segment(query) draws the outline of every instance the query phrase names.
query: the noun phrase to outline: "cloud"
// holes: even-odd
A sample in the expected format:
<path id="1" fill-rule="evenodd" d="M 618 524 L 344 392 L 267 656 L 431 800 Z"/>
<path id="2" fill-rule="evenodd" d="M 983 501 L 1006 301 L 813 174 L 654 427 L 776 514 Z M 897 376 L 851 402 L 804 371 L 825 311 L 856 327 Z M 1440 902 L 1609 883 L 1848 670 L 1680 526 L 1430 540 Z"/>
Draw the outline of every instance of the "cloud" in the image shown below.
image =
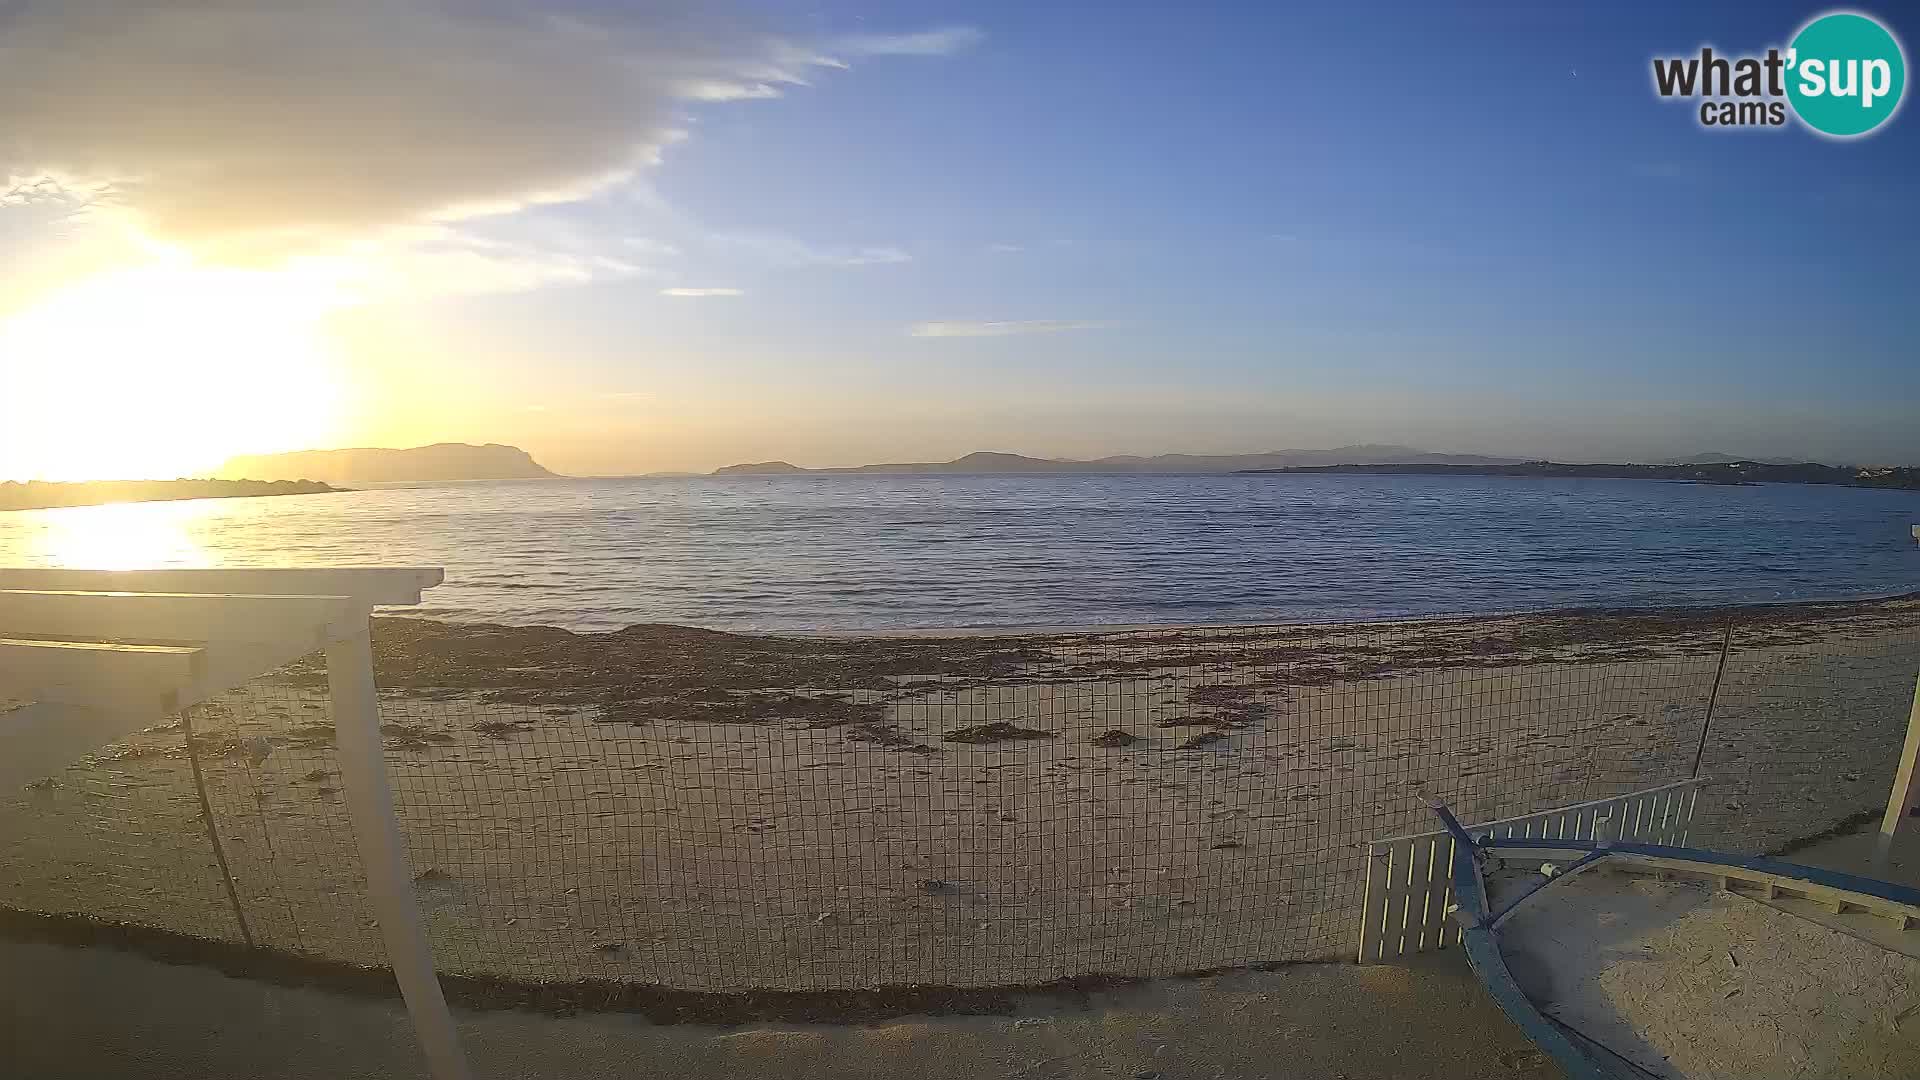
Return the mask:
<path id="1" fill-rule="evenodd" d="M 142 233 L 204 252 L 284 253 L 395 225 L 450 221 L 581 199 L 631 178 L 684 133 L 676 115 L 683 103 L 768 98 L 846 64 L 832 56 L 933 55 L 964 47 L 979 35 L 965 30 L 829 39 L 823 46 L 786 40 L 720 16 L 695 0 L 572 7 L 450 3 L 440 0 L 15 0 L 0 6 L 0 176 L 55 178 L 113 191 L 117 208 Z"/>
<path id="2" fill-rule="evenodd" d="M 601 252 L 549 229 L 523 228 L 486 233 L 476 228 L 441 225 L 395 226 L 320 252 L 299 252 L 276 262 L 276 268 L 299 275 L 340 304 L 524 291 L 546 287 L 660 274 L 655 268 Z"/>
<path id="3" fill-rule="evenodd" d="M 979 30 L 969 27 L 948 27 L 922 32 L 887 35 L 866 34 L 842 37 L 835 43 L 838 50 L 847 54 L 872 56 L 893 55 L 931 56 L 955 53 L 977 44 L 985 37 Z"/>
<path id="4" fill-rule="evenodd" d="M 644 236 L 629 236 L 622 238 L 621 242 L 629 248 L 655 255 L 670 257 L 679 255 L 680 251 L 676 246 Z"/>
<path id="5" fill-rule="evenodd" d="M 711 242 L 723 251 L 751 258 L 777 268 L 850 267 L 904 263 L 911 261 L 912 255 L 896 247 L 884 246 L 818 248 L 787 235 L 774 233 L 723 233 L 711 237 Z"/>
<path id="6" fill-rule="evenodd" d="M 990 321 L 984 322 L 950 321 L 922 322 L 908 329 L 909 336 L 924 338 L 963 338 L 1055 333 L 1067 331 L 1104 328 L 1110 324 L 1104 322 L 1052 320 L 1028 320 L 1024 321 Z"/>
<path id="7" fill-rule="evenodd" d="M 1020 253 L 1026 249 L 1021 245 L 1009 243 L 997 242 L 988 245 L 987 250 L 992 253 L 1007 254 Z"/>
<path id="8" fill-rule="evenodd" d="M 661 295 L 672 297 L 738 297 L 744 295 L 743 289 L 727 287 L 671 287 L 661 290 Z"/>

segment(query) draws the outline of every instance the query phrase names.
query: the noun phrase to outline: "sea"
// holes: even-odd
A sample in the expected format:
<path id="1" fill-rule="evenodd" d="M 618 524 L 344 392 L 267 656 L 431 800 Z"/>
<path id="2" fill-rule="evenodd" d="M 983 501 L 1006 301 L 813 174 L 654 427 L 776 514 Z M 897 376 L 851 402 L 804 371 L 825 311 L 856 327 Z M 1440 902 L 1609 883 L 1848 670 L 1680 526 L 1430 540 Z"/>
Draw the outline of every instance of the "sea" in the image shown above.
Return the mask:
<path id="1" fill-rule="evenodd" d="M 333 494 L 135 504 L 0 513 L 0 566 L 136 567 L 439 566 L 447 579 L 416 613 L 457 621 L 550 625 L 598 632 L 641 622 L 788 632 L 1335 621 L 1575 607 L 1685 606 L 1865 597 L 1920 591 L 1920 492 L 1783 485 L 1727 487 L 1638 480 L 1447 476 L 1254 474 L 1013 476 L 819 475 L 572 479 L 391 486 Z"/>

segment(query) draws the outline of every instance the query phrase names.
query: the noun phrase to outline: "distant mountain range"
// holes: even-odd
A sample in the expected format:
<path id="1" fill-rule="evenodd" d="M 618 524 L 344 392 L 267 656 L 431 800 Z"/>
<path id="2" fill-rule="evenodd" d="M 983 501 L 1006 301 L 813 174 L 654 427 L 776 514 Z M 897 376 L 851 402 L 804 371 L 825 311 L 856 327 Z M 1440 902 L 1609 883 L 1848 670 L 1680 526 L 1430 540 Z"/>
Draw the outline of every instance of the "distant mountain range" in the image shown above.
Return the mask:
<path id="1" fill-rule="evenodd" d="M 474 445 L 455 443 L 442 443 L 407 449 L 364 448 L 304 451 L 230 458 L 218 473 L 221 478 L 259 480 L 310 480 L 339 485 L 378 483 L 533 478 L 556 476 L 518 447 L 499 444 Z"/>
<path id="2" fill-rule="evenodd" d="M 1717 465 L 1747 462 L 1769 465 L 1794 465 L 1807 463 L 1807 459 L 1791 457 L 1744 457 L 1715 452 L 1707 452 L 1686 457 L 1665 459 L 1658 464 L 1679 465 Z"/>
<path id="3" fill-rule="evenodd" d="M 714 475 L 774 475 L 808 473 L 972 474 L 1095 473 L 1118 474 L 1157 473 L 1222 473 L 1307 466 L 1363 464 L 1493 465 L 1516 464 L 1522 459 L 1431 452 L 1403 446 L 1368 444 L 1321 450 L 1284 450 L 1238 455 L 1200 455 L 1172 454 L 1152 456 L 1118 455 L 1089 460 L 1035 458 L 1011 453 L 978 451 L 950 461 L 876 464 L 862 466 L 810 469 L 779 461 L 731 465 L 715 470 Z"/>
<path id="4" fill-rule="evenodd" d="M 1831 466 L 1809 462 L 1774 464 L 1743 460 L 1697 464 L 1571 464 L 1542 461 L 1503 464 L 1411 463 L 1383 464 L 1347 464 L 1248 470 L 1255 473 L 1303 474 L 1388 474 L 1637 479 L 1725 486 L 1750 486 L 1765 483 L 1802 484 L 1920 490 L 1920 467 L 1855 468 Z"/>

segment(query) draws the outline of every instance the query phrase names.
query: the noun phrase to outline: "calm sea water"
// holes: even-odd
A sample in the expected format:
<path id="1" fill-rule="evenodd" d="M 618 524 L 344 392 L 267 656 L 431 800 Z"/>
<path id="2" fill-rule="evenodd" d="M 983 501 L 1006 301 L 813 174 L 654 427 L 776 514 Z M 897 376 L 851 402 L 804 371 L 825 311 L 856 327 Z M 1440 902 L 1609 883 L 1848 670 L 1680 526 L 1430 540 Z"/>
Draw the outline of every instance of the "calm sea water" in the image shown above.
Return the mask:
<path id="1" fill-rule="evenodd" d="M 439 565 L 448 573 L 424 610 L 439 617 L 603 629 L 646 621 L 779 630 L 1072 625 L 1340 619 L 1588 605 L 1671 605 L 1845 597 L 1920 590 L 1920 550 L 1908 531 L 1920 518 L 1920 493 L 1793 486 L 1712 487 L 1620 480 L 1325 475 L 1041 477 L 870 476 L 532 481 L 389 488 L 332 495 L 201 501 L 0 513 L 0 565 L 150 566 Z"/>

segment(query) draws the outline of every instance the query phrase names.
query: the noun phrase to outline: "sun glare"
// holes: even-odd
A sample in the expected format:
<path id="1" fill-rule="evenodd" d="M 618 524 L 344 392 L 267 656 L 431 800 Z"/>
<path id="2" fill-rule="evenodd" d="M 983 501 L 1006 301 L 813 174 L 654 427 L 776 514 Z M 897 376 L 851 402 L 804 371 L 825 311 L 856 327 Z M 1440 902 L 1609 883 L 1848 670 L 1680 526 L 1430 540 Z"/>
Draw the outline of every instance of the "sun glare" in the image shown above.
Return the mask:
<path id="1" fill-rule="evenodd" d="M 325 445 L 337 430 L 343 387 L 318 325 L 330 302 L 325 289 L 288 273 L 171 265 L 118 272 L 83 281 L 0 323 L 0 479 L 137 479 L 211 475 L 227 456 Z"/>

